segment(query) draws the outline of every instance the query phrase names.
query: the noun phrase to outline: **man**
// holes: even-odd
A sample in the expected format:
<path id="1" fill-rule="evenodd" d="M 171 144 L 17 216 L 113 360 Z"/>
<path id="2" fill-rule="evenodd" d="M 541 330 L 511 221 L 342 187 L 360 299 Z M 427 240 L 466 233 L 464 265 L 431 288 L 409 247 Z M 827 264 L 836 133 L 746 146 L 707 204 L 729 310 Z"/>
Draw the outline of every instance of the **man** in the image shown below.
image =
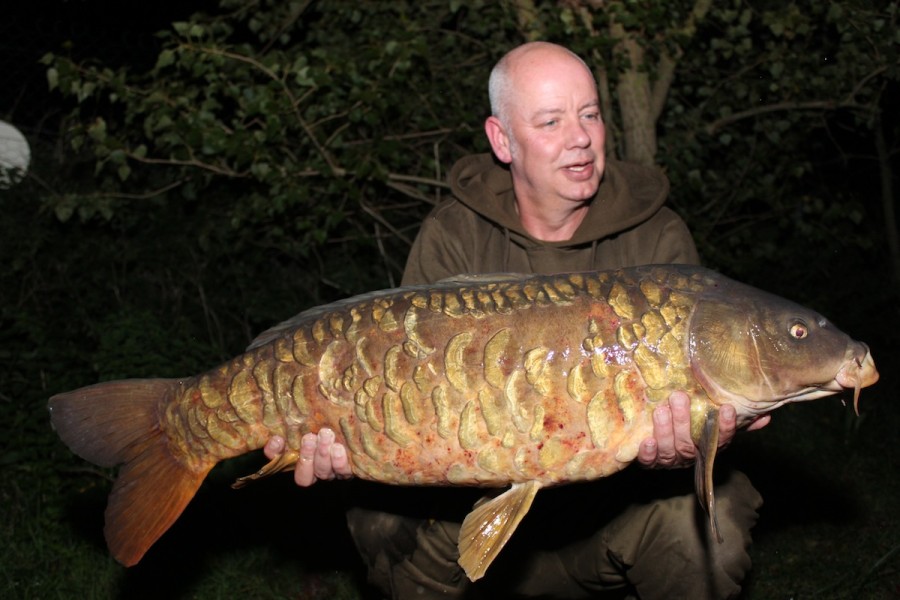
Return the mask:
<path id="1" fill-rule="evenodd" d="M 466 156 L 453 167 L 450 176 L 454 197 L 436 207 L 425 220 L 408 258 L 402 284 L 430 283 L 462 273 L 510 272 L 545 273 L 601 269 L 653 263 L 699 263 L 688 229 L 678 216 L 664 206 L 669 182 L 659 170 L 605 160 L 605 134 L 595 82 L 585 62 L 563 47 L 538 41 L 511 50 L 494 68 L 489 83 L 492 114 L 484 124 L 497 164 L 490 155 Z M 573 486 L 550 497 L 545 514 L 531 515 L 525 521 L 557 522 L 561 512 L 579 514 L 575 532 L 524 534 L 517 531 L 483 581 L 471 586 L 455 562 L 459 523 L 453 518 L 409 518 L 363 507 L 348 511 L 348 523 L 375 585 L 396 598 L 472 597 L 482 589 L 491 597 L 500 589 L 504 595 L 589 597 L 609 591 L 631 590 L 643 598 L 721 598 L 735 596 L 750 565 L 747 549 L 761 499 L 744 475 L 731 471 L 716 488 L 724 544 L 715 543 L 697 516 L 698 504 L 689 489 L 672 489 L 691 479 L 680 472 L 679 483 L 658 488 L 660 480 L 642 472 L 597 483 L 599 487 Z M 689 398 L 678 392 L 654 412 L 654 437 L 642 442 L 637 460 L 647 467 L 671 467 L 689 464 L 696 454 L 689 430 Z M 350 475 L 346 452 L 327 430 L 304 437 L 295 477 L 299 485 Z M 720 420 L 721 444 L 728 444 L 735 431 L 734 409 L 722 407 Z M 267 444 L 266 453 L 272 458 L 284 445 L 280 437 Z M 762 427 L 768 419 L 760 419 L 752 428 Z"/>

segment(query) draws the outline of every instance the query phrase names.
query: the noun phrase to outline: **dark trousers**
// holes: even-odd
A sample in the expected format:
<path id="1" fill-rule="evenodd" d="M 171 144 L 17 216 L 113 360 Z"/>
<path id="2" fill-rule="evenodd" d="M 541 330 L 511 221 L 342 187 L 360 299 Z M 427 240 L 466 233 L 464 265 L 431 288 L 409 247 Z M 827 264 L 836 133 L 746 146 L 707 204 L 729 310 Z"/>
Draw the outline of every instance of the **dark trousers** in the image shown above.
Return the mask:
<path id="1" fill-rule="evenodd" d="M 413 504 L 401 512 L 376 502 L 350 508 L 347 516 L 351 534 L 368 568 L 370 582 L 387 597 L 400 599 L 455 598 L 598 598 L 636 596 L 644 600 L 682 598 L 701 599 L 728 598 L 738 596 L 744 576 L 750 570 L 750 529 L 754 526 L 762 500 L 746 476 L 737 470 L 720 469 L 715 487 L 719 528 L 724 541 L 720 544 L 711 537 L 707 520 L 692 489 L 692 474 L 689 470 L 651 471 L 634 468 L 600 481 L 539 491 L 532 508 L 484 578 L 472 584 L 458 565 L 457 540 L 461 521 L 479 491 L 475 490 L 387 490 L 376 488 L 370 498 L 381 492 Z"/>

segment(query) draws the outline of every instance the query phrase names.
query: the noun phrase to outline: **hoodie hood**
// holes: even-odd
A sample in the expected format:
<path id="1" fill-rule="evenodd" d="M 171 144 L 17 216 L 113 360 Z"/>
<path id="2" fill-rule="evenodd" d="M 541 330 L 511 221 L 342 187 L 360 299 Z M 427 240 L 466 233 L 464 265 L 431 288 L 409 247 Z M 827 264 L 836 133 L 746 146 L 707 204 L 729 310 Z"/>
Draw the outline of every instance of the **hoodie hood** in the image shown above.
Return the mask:
<path id="1" fill-rule="evenodd" d="M 607 159 L 605 170 L 597 193 L 590 202 L 589 211 L 571 239 L 558 242 L 537 241 L 524 229 L 518 216 L 510 171 L 490 154 L 476 154 L 464 158 L 457 162 L 451 170 L 449 180 L 454 196 L 472 210 L 506 231 L 512 241 L 527 248 L 537 246 L 560 248 L 586 245 L 619 233 L 646 221 L 659 211 L 665 202 L 669 191 L 669 182 L 661 170 Z"/>

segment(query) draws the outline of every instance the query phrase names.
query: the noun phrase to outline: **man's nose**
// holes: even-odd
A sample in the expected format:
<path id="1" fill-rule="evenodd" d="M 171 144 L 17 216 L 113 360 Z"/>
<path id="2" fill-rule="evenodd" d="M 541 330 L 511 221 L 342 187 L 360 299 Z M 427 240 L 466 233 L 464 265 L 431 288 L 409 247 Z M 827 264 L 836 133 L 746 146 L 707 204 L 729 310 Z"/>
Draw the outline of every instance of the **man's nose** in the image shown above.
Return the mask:
<path id="1" fill-rule="evenodd" d="M 567 145 L 574 148 L 585 148 L 591 145 L 591 138 L 585 126 L 580 119 L 576 119 L 567 129 L 566 135 Z"/>

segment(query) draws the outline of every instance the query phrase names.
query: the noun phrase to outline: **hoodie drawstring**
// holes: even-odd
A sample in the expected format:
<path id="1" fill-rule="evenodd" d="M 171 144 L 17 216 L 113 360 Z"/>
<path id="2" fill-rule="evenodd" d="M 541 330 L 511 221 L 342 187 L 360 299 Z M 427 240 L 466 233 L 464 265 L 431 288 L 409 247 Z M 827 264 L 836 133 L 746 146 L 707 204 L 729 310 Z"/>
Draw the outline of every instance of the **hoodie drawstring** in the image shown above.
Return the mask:
<path id="1" fill-rule="evenodd" d="M 504 234 L 505 238 L 503 253 L 503 266 L 504 272 L 510 272 L 509 260 L 510 258 L 510 249 L 512 245 L 509 229 L 507 227 L 503 227 Z"/>

